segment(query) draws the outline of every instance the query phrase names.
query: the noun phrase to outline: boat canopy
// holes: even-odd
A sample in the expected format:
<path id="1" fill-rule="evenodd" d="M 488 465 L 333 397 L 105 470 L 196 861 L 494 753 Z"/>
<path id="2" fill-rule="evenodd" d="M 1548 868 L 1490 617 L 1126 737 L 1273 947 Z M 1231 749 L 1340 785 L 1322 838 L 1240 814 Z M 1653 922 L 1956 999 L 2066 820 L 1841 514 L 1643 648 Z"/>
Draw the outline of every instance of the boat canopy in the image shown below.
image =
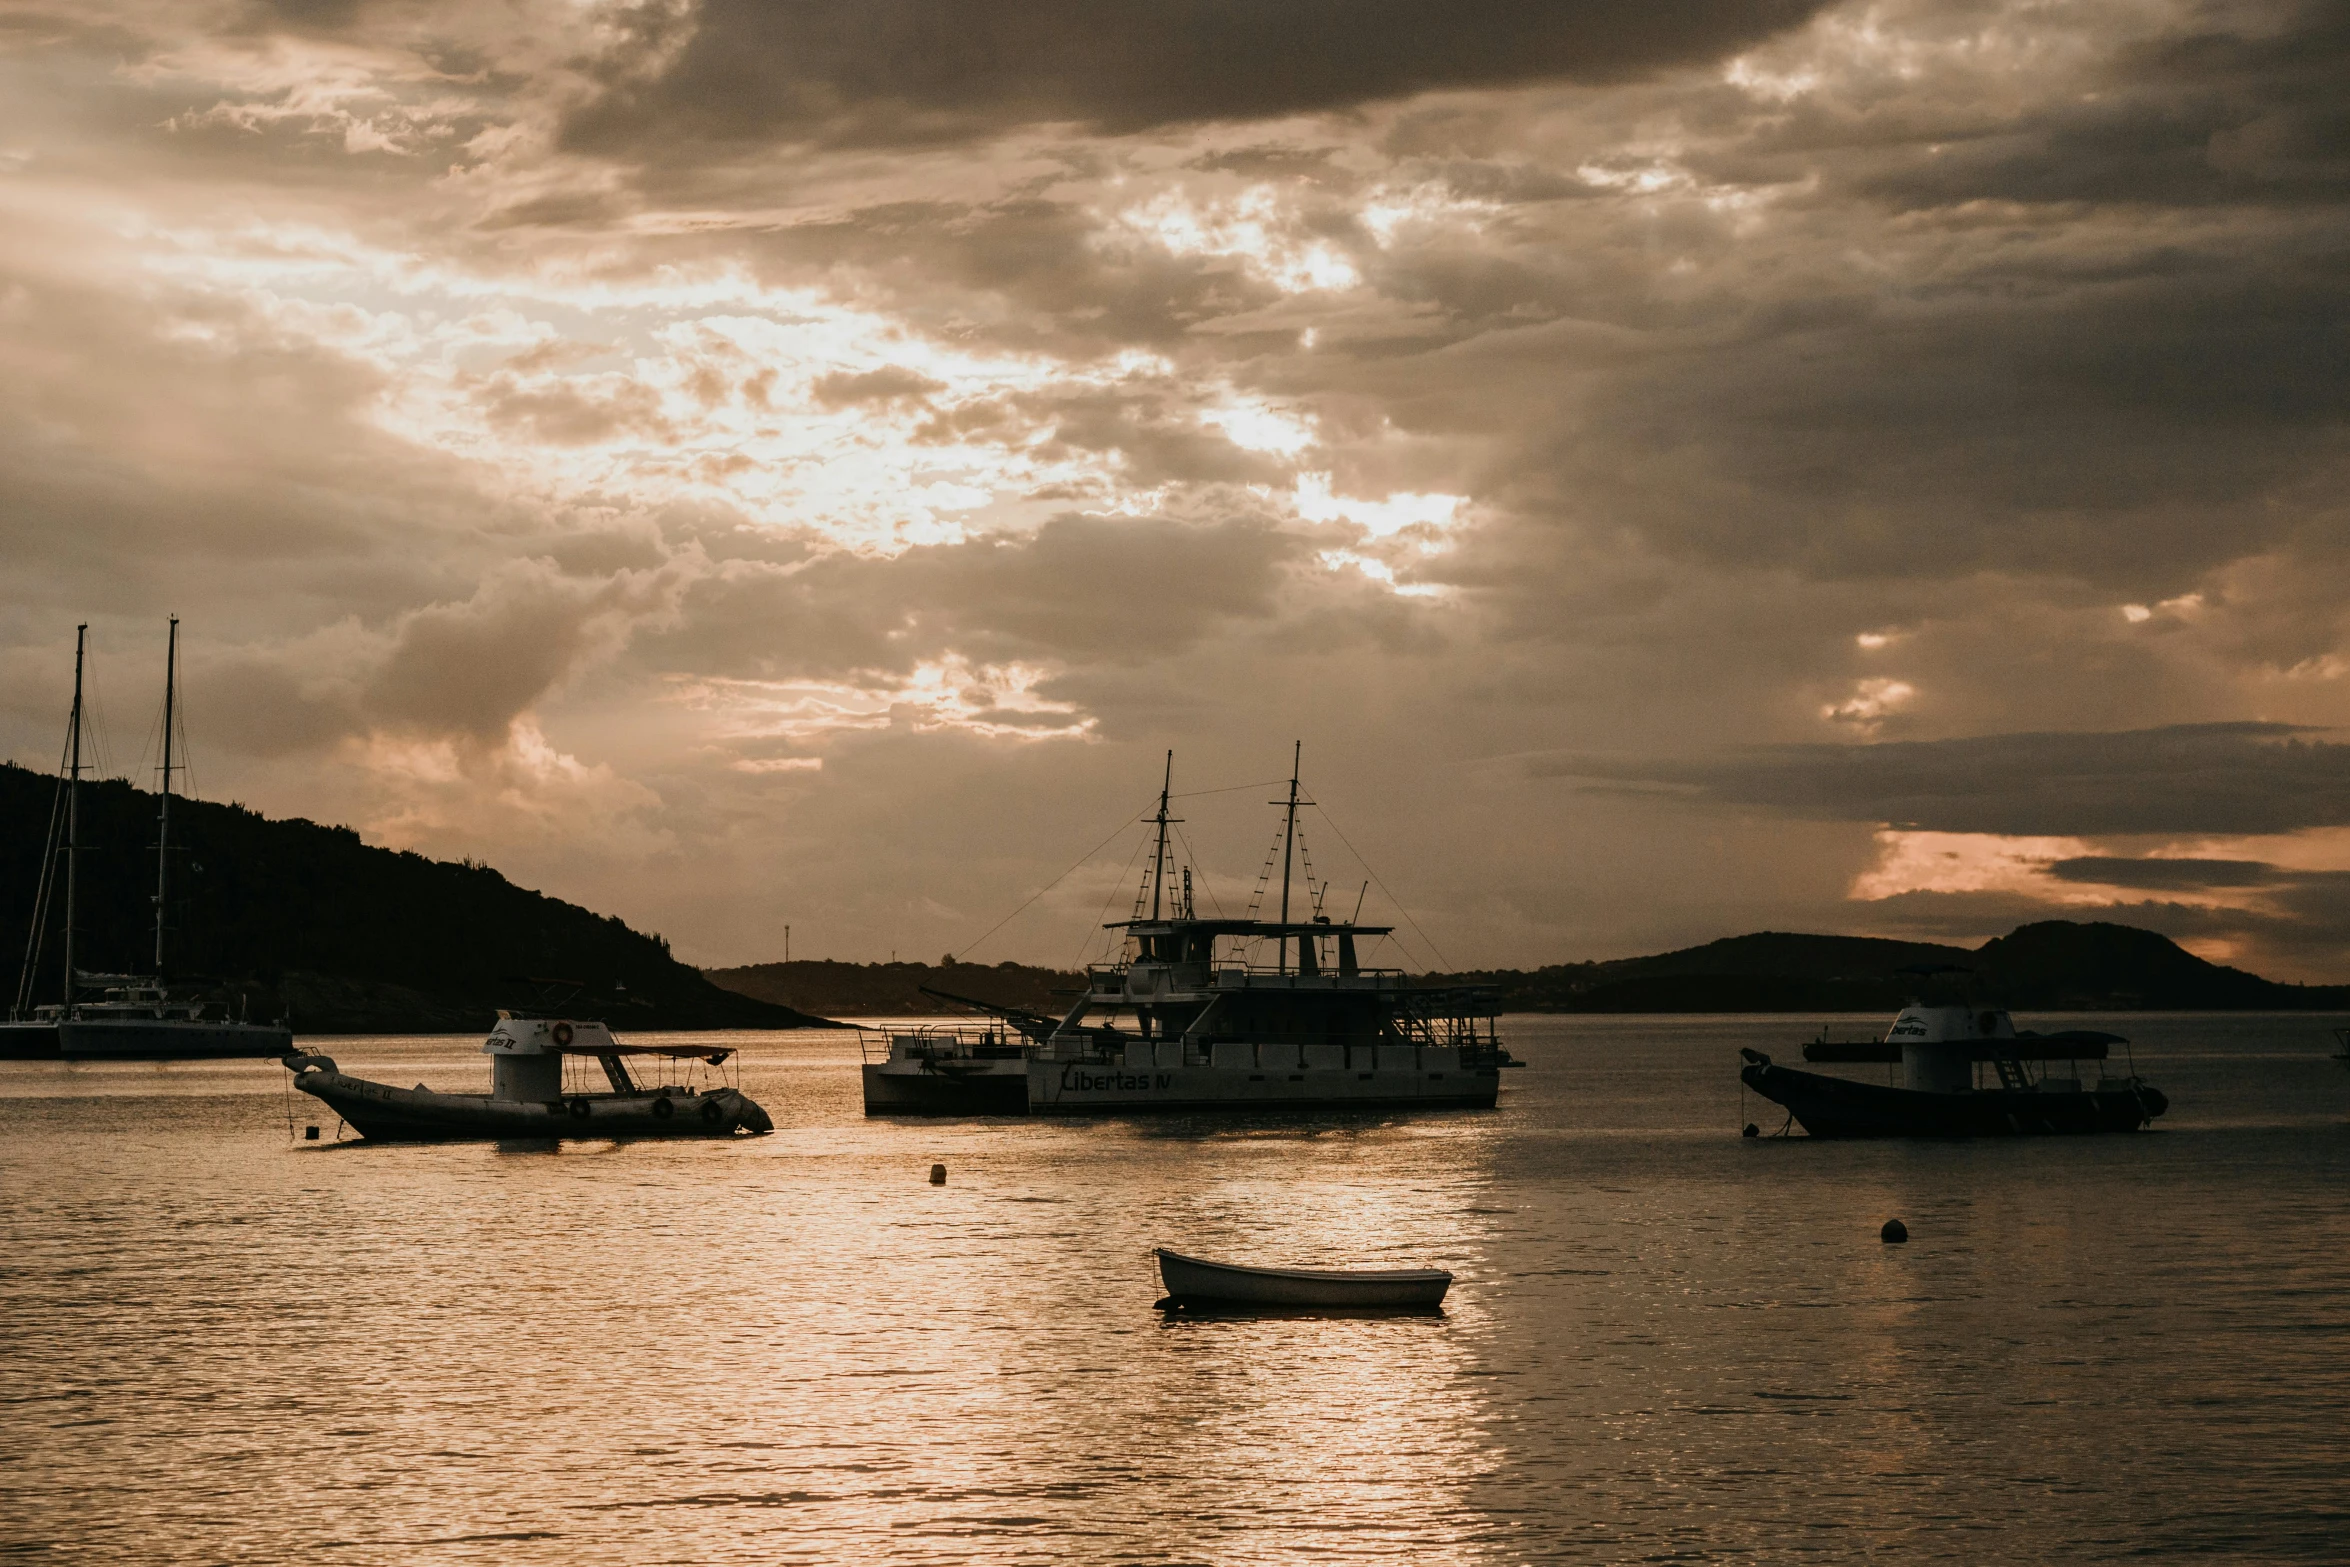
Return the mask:
<path id="1" fill-rule="evenodd" d="M 2012 1037 L 1956 1042 L 1940 1048 L 1977 1063 L 2004 1060 L 2106 1060 L 2111 1044 L 2126 1043 L 2121 1037 L 2086 1030 L 2043 1035 L 2020 1033 Z M 1833 1064 L 1896 1064 L 1904 1061 L 1903 1044 L 1889 1041 L 1815 1041 L 1804 1044 L 1803 1052 L 1806 1062 Z"/>
<path id="2" fill-rule="evenodd" d="M 698 1059 L 713 1065 L 720 1064 L 733 1054 L 732 1048 L 691 1045 L 667 1045 L 619 1044 L 607 1038 L 600 1042 L 586 1042 L 549 1046 L 547 1053 L 583 1056 L 660 1056 L 678 1059 Z"/>
<path id="3" fill-rule="evenodd" d="M 618 1044 L 605 1023 L 591 1019 L 522 1016 L 503 1011 L 484 1044 L 483 1053 L 501 1056 L 564 1055 L 595 1057 L 662 1056 L 677 1059 L 697 1059 L 716 1065 L 733 1054 L 733 1048 L 698 1044 Z"/>

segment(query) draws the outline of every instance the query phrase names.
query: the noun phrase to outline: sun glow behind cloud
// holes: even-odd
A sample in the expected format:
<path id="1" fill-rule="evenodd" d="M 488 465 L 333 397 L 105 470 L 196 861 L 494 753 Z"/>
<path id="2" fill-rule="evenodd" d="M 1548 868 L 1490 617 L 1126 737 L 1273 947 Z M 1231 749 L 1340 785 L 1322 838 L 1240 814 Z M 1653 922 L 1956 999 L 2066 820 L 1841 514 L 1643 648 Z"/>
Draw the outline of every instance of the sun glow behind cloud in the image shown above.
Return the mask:
<path id="1" fill-rule="evenodd" d="M 1131 350 L 1095 362 L 974 350 L 917 331 L 892 313 L 842 303 L 817 289 L 763 285 L 736 266 L 660 270 L 627 284 L 553 268 L 496 276 L 465 272 L 310 227 L 254 226 L 163 234 L 148 268 L 204 299 L 235 298 L 253 330 L 314 344 L 363 364 L 383 381 L 374 416 L 390 434 L 495 469 L 517 496 L 556 507 L 584 500 L 650 510 L 683 501 L 724 506 L 759 524 L 812 532 L 827 544 L 880 553 L 961 539 L 983 510 L 991 527 L 1033 525 L 1076 494 L 1128 515 L 1154 510 L 1161 487 L 1134 484 L 1120 451 L 1056 442 L 1061 407 L 1084 397 L 1144 403 L 1248 451 L 1293 459 L 1316 440 L 1312 418 Z M 175 329 L 213 338 L 240 328 L 192 305 Z"/>
<path id="2" fill-rule="evenodd" d="M 865 683 L 842 681 L 687 680 L 674 683 L 674 700 L 714 715 L 713 737 L 740 751 L 781 746 L 791 755 L 743 755 L 729 765 L 743 772 L 819 770 L 822 758 L 802 753 L 846 733 L 904 726 L 916 732 L 955 730 L 990 739 L 1081 739 L 1093 733 L 1096 721 L 1070 703 L 1049 698 L 1037 689 L 1053 672 L 1028 663 L 978 664 L 958 655 L 918 663 L 907 675 Z"/>
<path id="3" fill-rule="evenodd" d="M 764 284 L 737 266 L 661 267 L 626 282 L 559 262 L 496 274 L 464 269 L 312 225 L 253 223 L 154 231 L 143 266 L 190 298 L 170 330 L 205 343 L 264 333 L 345 356 L 379 378 L 372 416 L 387 433 L 494 471 L 512 496 L 545 508 L 581 505 L 649 511 L 682 502 L 723 507 L 752 522 L 813 535 L 822 545 L 880 554 L 965 540 L 975 528 L 1028 530 L 1079 496 L 1103 512 L 1147 517 L 1167 501 L 1165 483 L 1138 483 L 1122 450 L 1060 440 L 1061 410 L 1072 398 L 1125 399 L 1277 462 L 1302 462 L 1323 440 L 1313 413 L 1182 370 L 1162 355 L 1130 350 L 1096 361 L 977 350 L 919 332 L 893 313 L 842 302 L 818 288 Z M 1359 529 L 1361 545 L 1321 556 L 1330 570 L 1354 569 L 1401 592 L 1430 596 L 1434 587 L 1397 584 L 1398 567 L 1447 547 L 1467 497 L 1429 490 L 1349 497 L 1318 469 L 1294 476 L 1288 507 L 1302 523 Z M 1236 246 L 1261 259 L 1276 252 L 1269 197 L 1261 187 L 1204 227 L 1162 202 L 1154 207 L 1177 242 Z M 207 302 L 227 298 L 242 310 L 227 317 Z"/>
<path id="4" fill-rule="evenodd" d="M 1286 293 L 1347 290 L 1364 281 L 1354 262 L 1328 241 L 1301 231 L 1294 213 L 1285 209 L 1276 188 L 1257 184 L 1228 199 L 1198 196 L 1179 188 L 1165 190 L 1116 214 L 1123 234 L 1179 257 L 1200 256 L 1237 261 L 1255 276 Z"/>
<path id="5" fill-rule="evenodd" d="M 1848 896 L 1867 902 L 1909 892 L 2007 892 L 2049 896 L 2048 866 L 2094 852 L 2087 840 L 2065 837 L 2027 837 L 1887 829 L 1876 833 L 1877 859 L 1853 881 Z M 2085 904 L 2101 901 L 2103 896 L 2092 888 L 2065 899 Z"/>

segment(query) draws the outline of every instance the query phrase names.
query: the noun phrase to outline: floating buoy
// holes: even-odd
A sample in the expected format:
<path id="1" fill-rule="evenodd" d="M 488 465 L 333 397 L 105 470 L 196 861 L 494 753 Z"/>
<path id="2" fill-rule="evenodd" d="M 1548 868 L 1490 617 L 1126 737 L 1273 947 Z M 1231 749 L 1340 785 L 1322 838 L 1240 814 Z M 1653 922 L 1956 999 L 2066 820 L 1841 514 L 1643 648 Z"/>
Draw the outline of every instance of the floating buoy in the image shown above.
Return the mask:
<path id="1" fill-rule="evenodd" d="M 1747 1123 L 1742 1129 L 1741 1135 L 1746 1138 L 1754 1138 L 1759 1137 L 1759 1127 L 1754 1123 Z"/>
<path id="2" fill-rule="evenodd" d="M 1887 1244 L 1905 1243 L 1908 1239 L 1908 1232 L 1903 1222 L 1897 1218 L 1887 1220 L 1881 1230 L 1881 1240 Z"/>
<path id="3" fill-rule="evenodd" d="M 929 1183 L 933 1185 L 945 1185 L 947 1177 L 946 1166 L 942 1163 L 934 1163 L 929 1173 Z"/>
<path id="4" fill-rule="evenodd" d="M 315 1141 L 320 1139 L 320 1127 L 316 1125 L 310 1125 L 305 1127 L 304 1136 L 305 1140 Z"/>

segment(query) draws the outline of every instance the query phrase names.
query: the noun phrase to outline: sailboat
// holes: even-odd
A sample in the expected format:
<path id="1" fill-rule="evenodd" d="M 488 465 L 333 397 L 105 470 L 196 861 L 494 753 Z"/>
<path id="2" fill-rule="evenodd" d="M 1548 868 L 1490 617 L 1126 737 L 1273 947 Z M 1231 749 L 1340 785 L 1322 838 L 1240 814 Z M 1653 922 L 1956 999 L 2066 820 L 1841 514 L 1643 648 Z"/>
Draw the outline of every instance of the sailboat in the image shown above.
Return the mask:
<path id="1" fill-rule="evenodd" d="M 0 1056 L 140 1060 L 283 1056 L 292 1046 L 292 1030 L 284 1022 L 260 1023 L 226 1017 L 224 1009 L 199 997 L 176 995 L 166 981 L 166 948 L 169 925 L 173 773 L 184 770 L 184 762 L 175 762 L 177 616 L 169 624 L 158 821 L 153 970 L 146 975 L 89 972 L 78 966 L 80 817 L 84 716 L 83 682 L 87 625 L 77 627 L 75 686 L 61 801 L 63 885 L 63 984 L 59 1002 L 32 1006 L 42 925 L 47 917 L 51 867 L 46 864 L 14 1016 L 0 1027 Z"/>

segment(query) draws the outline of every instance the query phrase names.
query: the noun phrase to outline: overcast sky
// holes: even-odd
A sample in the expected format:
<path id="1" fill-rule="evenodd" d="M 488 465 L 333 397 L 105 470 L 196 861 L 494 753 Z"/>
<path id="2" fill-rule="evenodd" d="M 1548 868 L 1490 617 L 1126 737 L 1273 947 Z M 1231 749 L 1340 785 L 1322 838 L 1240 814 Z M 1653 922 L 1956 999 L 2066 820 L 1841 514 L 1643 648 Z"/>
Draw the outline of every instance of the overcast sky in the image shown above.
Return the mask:
<path id="1" fill-rule="evenodd" d="M 656 931 L 705 964 L 797 956 L 1075 960 L 1133 898 L 1137 817 L 1174 752 L 1184 838 L 1208 908 L 1250 901 L 1294 740 L 1303 740 L 1313 878 L 1331 912 L 1397 919 L 1410 966 L 1517 965 L 1627 955 L 1763 927 L 1983 940 L 2031 917 L 2120 918 L 2277 977 L 2350 980 L 2350 551 L 2350 10 L 2336 4 L 1379 0 L 288 0 L 280 5 L 40 0 L 0 8 L 0 742 L 25 765 L 56 765 L 77 617 L 90 620 L 111 766 L 147 768 L 167 613 L 182 615 L 197 790 L 506 874 Z"/>

